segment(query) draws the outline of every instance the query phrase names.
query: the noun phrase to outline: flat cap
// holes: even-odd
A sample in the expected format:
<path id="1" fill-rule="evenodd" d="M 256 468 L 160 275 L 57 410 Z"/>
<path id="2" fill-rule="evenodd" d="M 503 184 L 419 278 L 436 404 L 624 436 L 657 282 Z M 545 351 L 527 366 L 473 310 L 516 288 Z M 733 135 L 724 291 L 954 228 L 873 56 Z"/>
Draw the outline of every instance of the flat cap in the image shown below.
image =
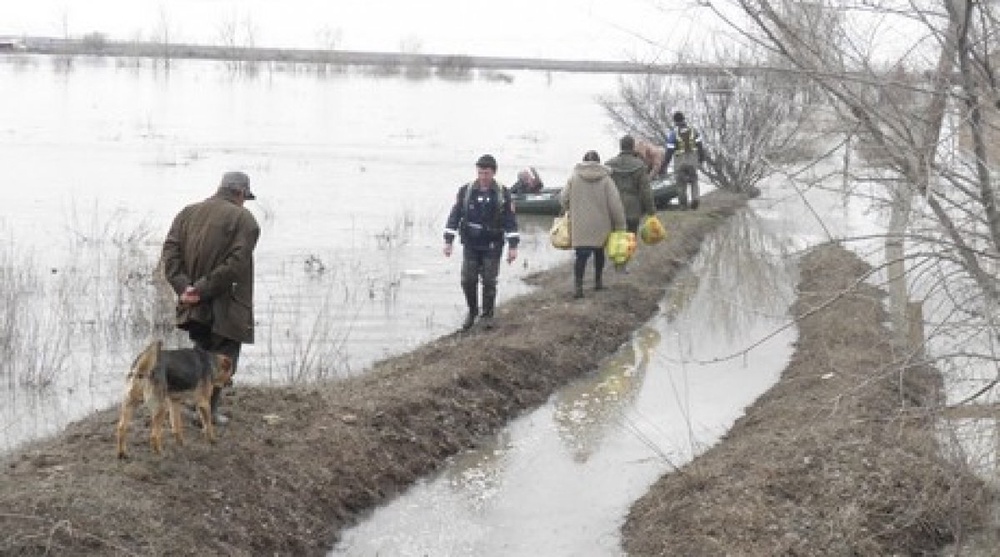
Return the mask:
<path id="1" fill-rule="evenodd" d="M 233 171 L 224 173 L 219 187 L 243 194 L 244 199 L 250 200 L 254 200 L 255 196 L 250 189 L 249 182 L 249 177 L 244 172 L 236 171 Z"/>

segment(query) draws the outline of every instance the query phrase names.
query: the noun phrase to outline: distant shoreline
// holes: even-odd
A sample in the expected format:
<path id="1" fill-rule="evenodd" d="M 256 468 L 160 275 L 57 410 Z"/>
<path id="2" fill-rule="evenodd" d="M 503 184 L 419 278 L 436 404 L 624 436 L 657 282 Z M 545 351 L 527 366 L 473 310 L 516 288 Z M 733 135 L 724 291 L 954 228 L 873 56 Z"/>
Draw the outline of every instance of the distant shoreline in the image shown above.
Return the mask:
<path id="1" fill-rule="evenodd" d="M 113 41 L 95 37 L 80 39 L 62 39 L 47 37 L 24 37 L 2 36 L 0 40 L 0 54 L 35 54 L 65 56 L 99 56 L 162 59 L 200 59 L 233 62 L 259 62 L 304 63 L 336 65 L 358 65 L 391 68 L 405 68 L 420 67 L 444 69 L 529 70 L 587 73 L 686 75 L 700 75 L 732 72 L 732 68 L 691 64 L 651 64 L 642 62 L 552 59 L 364 51 L 223 46 L 176 43 L 135 42 Z"/>

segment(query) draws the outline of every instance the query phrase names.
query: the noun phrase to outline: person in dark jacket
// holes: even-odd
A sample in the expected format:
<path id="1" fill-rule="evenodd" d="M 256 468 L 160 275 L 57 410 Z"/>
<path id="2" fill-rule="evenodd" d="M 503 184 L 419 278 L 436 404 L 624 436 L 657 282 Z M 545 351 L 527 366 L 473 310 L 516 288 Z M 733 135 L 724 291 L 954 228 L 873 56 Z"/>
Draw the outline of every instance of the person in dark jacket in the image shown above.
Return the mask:
<path id="1" fill-rule="evenodd" d="M 606 166 L 611 170 L 611 175 L 621 196 L 626 216 L 627 229 L 631 232 L 636 232 L 644 216 L 653 215 L 656 211 L 649 178 L 650 172 L 645 162 L 635 151 L 635 139 L 630 135 L 625 135 L 619 141 L 621 153 L 606 162 Z"/>
<path id="2" fill-rule="evenodd" d="M 566 185 L 560 192 L 560 202 L 563 209 L 569 211 L 571 240 L 576 256 L 574 268 L 574 298 L 583 298 L 583 279 L 588 259 L 593 253 L 595 274 L 594 290 L 604 289 L 602 277 L 605 261 L 604 245 L 612 230 L 626 230 L 625 215 L 620 195 L 607 167 L 600 164 L 599 154 L 595 151 L 588 151 L 581 162 L 576 165 Z"/>
<path id="3" fill-rule="evenodd" d="M 675 112 L 672 117 L 675 126 L 668 134 L 666 145 L 666 152 L 662 168 L 664 172 L 673 158 L 674 162 L 676 182 L 678 189 L 678 198 L 681 209 L 697 209 L 699 202 L 698 170 L 705 160 L 706 156 L 701 137 L 696 129 L 687 124 L 685 116 L 682 112 Z"/>
<path id="4" fill-rule="evenodd" d="M 214 196 L 187 206 L 175 216 L 163 245 L 160 264 L 166 279 L 178 296 L 176 326 L 187 331 L 194 344 L 207 351 L 224 354 L 232 359 L 234 374 L 242 343 L 254 342 L 253 290 L 254 282 L 253 253 L 261 230 L 252 213 L 244 207 L 245 201 L 256 199 L 250 188 L 248 176 L 242 172 L 226 172 Z M 212 421 L 220 425 L 228 420 L 218 409 L 222 389 L 216 388 L 211 397 Z"/>
<path id="5" fill-rule="evenodd" d="M 444 237 L 444 256 L 451 257 L 455 236 L 459 236 L 463 245 L 463 260 L 461 274 L 461 284 L 466 300 L 468 312 L 462 326 L 463 331 L 470 329 L 482 310 L 482 322 L 487 329 L 493 328 L 493 324 L 499 265 L 505 242 L 508 247 L 507 262 L 511 263 L 516 259 L 519 235 L 516 217 L 509 190 L 495 180 L 497 164 L 493 156 L 485 154 L 476 161 L 477 179 L 459 188 L 445 226 Z M 482 285 L 482 305 L 479 304 L 479 283 L 481 279 Z"/>

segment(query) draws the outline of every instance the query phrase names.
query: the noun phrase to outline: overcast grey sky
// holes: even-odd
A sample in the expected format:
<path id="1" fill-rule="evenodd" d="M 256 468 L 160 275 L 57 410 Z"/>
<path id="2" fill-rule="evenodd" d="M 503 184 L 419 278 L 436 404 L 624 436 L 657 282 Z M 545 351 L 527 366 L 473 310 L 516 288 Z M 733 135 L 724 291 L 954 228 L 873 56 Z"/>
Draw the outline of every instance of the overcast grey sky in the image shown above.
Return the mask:
<path id="1" fill-rule="evenodd" d="M 340 37 L 335 44 L 342 49 L 394 51 L 403 48 L 431 53 L 613 60 L 670 60 L 691 36 L 703 36 L 703 23 L 713 15 L 690 0 L 508 0 L 500 1 L 448 0 L 6 0 L 0 1 L 0 34 L 63 36 L 79 36 L 96 30 L 118 40 L 150 38 L 167 22 L 171 42 L 220 43 L 221 29 L 234 24 L 245 34 L 251 28 L 256 46 L 323 48 L 330 46 L 332 37 Z"/>

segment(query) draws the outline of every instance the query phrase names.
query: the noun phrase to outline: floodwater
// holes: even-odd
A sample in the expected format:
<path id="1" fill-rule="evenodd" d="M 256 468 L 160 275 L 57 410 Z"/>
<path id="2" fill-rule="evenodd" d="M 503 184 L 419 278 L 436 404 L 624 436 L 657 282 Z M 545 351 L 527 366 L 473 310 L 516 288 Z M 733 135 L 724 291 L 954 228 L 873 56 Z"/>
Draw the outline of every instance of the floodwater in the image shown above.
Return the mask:
<path id="1" fill-rule="evenodd" d="M 486 151 L 498 157 L 500 180 L 510 184 L 518 168 L 534 164 L 547 184 L 559 185 L 587 149 L 598 149 L 606 156 L 617 150 L 617 139 L 596 99 L 616 92 L 615 76 L 512 71 L 510 82 L 471 75 L 469 79 L 376 77 L 354 70 L 319 73 L 306 66 L 270 65 L 251 77 L 211 61 L 173 61 L 169 72 L 133 61 L 78 58 L 67 64 L 52 57 L 0 55 L 0 164 L 5 170 L 3 210 L 0 214 L 0 268 L 4 272 L 5 327 L 18 333 L 14 354 L 0 369 L 0 451 L 56 431 L 73 419 L 117 403 L 127 365 L 151 335 L 165 334 L 152 328 L 171 308 L 155 305 L 154 264 L 171 218 L 183 206 L 212 194 L 224 170 L 247 170 L 258 200 L 246 204 L 263 226 L 257 252 L 257 343 L 245 348 L 236 382 L 279 383 L 362 373 L 369 364 L 454 330 L 465 312 L 458 284 L 460 259 L 441 255 L 443 224 L 458 187 L 475 177 L 474 161 Z M 547 218 L 521 217 L 523 239 L 518 262 L 501 270 L 500 302 L 526 290 L 519 278 L 568 257 L 547 245 Z"/>
<path id="2" fill-rule="evenodd" d="M 790 358 L 795 335 L 788 313 L 797 280 L 796 256 L 807 246 L 867 225 L 849 206 L 837 206 L 830 192 L 813 192 L 808 202 L 824 216 L 822 226 L 808 215 L 803 197 L 777 186 L 751 205 L 753 210 L 737 215 L 707 242 L 687 272 L 670 285 L 658 315 L 635 333 L 634 338 L 591 374 L 557 392 L 546 404 L 516 420 L 483 446 L 455 457 L 441 474 L 420 483 L 347 532 L 330 556 L 527 555 L 602 557 L 623 555 L 619 530 L 630 505 L 660 477 L 712 446 L 750 404 L 775 382 Z"/>
<path id="3" fill-rule="evenodd" d="M 223 171 L 240 168 L 250 173 L 258 200 L 248 204 L 263 226 L 258 252 L 258 343 L 245 349 L 238 381 L 275 383 L 360 373 L 376 359 L 396 354 L 455 329 L 464 314 L 457 284 L 459 261 L 441 256 L 441 228 L 456 188 L 474 177 L 473 161 L 484 151 L 500 159 L 500 179 L 510 182 L 520 166 L 536 165 L 547 183 L 557 186 L 588 148 L 610 155 L 618 142 L 595 98 L 615 93 L 613 76 L 512 72 L 513 83 L 476 78 L 461 81 L 316 72 L 274 65 L 249 78 L 213 62 L 175 61 L 169 72 L 122 62 L 80 59 L 67 66 L 45 57 L 0 57 L 0 163 L 6 171 L 0 229 L 0 254 L 5 310 L 0 326 L 16 325 L 26 349 L 0 371 L 0 451 L 54 432 L 77 417 L 116 404 L 127 363 L 156 330 L 152 269 L 169 220 L 182 205 L 209 196 Z M 481 448 L 456 456 L 441 474 L 425 480 L 346 533 L 331 555 L 621 555 L 619 530 L 629 506 L 659 477 L 711 447 L 754 399 L 772 385 L 787 362 L 795 335 L 786 311 L 794 296 L 796 255 L 817 242 L 872 233 L 878 216 L 829 190 L 800 191 L 776 180 L 748 212 L 731 219 L 669 289 L 659 313 L 598 369 L 556 393 L 544 406 L 517 419 Z M 501 271 L 500 301 L 526 290 L 519 278 L 567 258 L 546 243 L 547 218 L 522 217 L 522 258 Z M 873 242 L 851 243 L 861 253 L 878 252 Z"/>

